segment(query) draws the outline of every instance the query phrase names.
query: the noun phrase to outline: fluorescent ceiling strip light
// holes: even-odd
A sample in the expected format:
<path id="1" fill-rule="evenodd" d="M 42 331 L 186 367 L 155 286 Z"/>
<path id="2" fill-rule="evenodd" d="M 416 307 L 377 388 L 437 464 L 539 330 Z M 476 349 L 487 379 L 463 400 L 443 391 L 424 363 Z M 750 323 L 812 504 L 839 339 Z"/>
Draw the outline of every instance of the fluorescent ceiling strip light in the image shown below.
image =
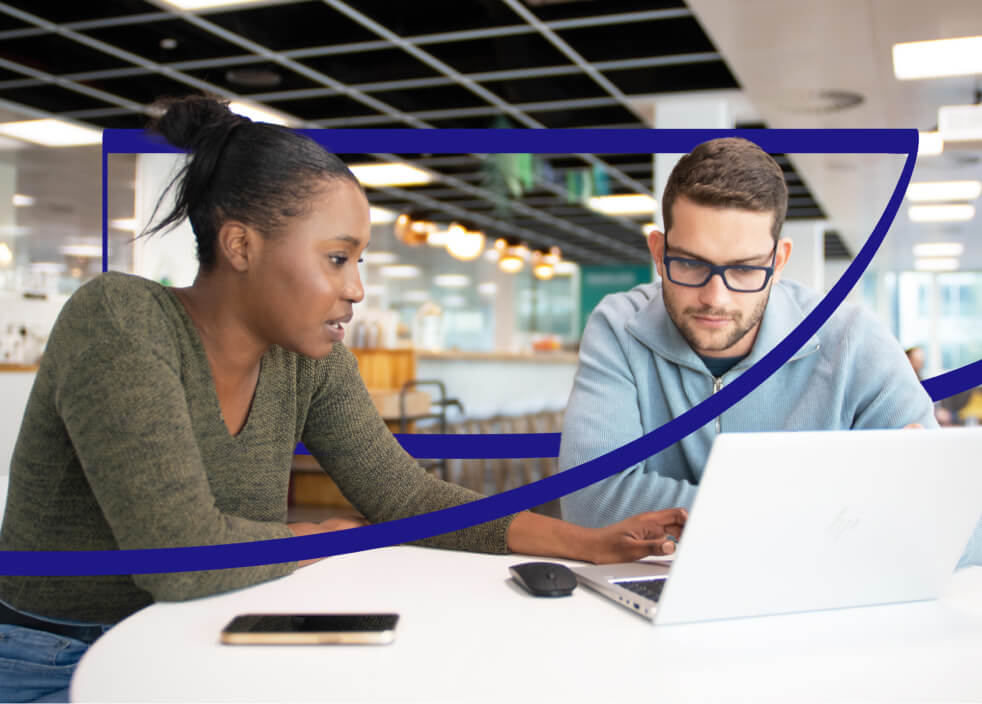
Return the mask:
<path id="1" fill-rule="evenodd" d="M 906 80 L 977 74 L 982 72 L 982 36 L 901 43 L 893 45 L 893 56 L 894 72 L 897 79 Z"/>
<path id="2" fill-rule="evenodd" d="M 397 163 L 381 163 L 379 164 L 361 164 L 349 165 L 350 169 L 362 184 L 367 187 L 386 187 L 419 185 L 430 183 L 434 178 L 426 172 L 407 164 Z"/>
<path id="3" fill-rule="evenodd" d="M 919 133 L 918 156 L 934 156 L 943 153 L 944 141 L 939 132 L 935 131 Z"/>
<path id="4" fill-rule="evenodd" d="M 0 134 L 43 146 L 60 147 L 100 144 L 102 140 L 102 134 L 100 130 L 93 129 L 56 119 L 49 118 L 45 119 L 0 123 Z"/>
<path id="5" fill-rule="evenodd" d="M 982 181 L 963 180 L 955 181 L 918 182 L 909 184 L 906 195 L 909 200 L 915 202 L 930 202 L 960 200 L 975 200 L 982 192 Z"/>
<path id="6" fill-rule="evenodd" d="M 908 215 L 912 222 L 957 222 L 971 220 L 975 214 L 975 207 L 970 204 L 946 204 L 942 205 L 914 205 L 909 208 Z"/>
<path id="7" fill-rule="evenodd" d="M 650 215 L 655 212 L 656 202 L 653 197 L 643 194 L 628 194 L 622 195 L 596 196 L 589 198 L 587 205 L 591 209 L 609 215 Z"/>
<path id="8" fill-rule="evenodd" d="M 961 256 L 964 250 L 964 245 L 956 242 L 943 242 L 939 243 L 922 243 L 914 245 L 912 249 L 913 255 L 918 258 L 931 257 L 957 257 Z"/>
<path id="9" fill-rule="evenodd" d="M 222 7 L 229 7 L 237 5 L 247 5 L 258 4 L 268 2 L 268 0 L 164 0 L 164 2 L 180 9 L 192 11 Z"/>
<path id="10" fill-rule="evenodd" d="M 956 271 L 959 267 L 959 260 L 956 258 L 927 258 L 923 259 L 915 259 L 915 270 L 922 271 Z"/>
<path id="11" fill-rule="evenodd" d="M 35 198 L 27 195 L 15 193 L 12 197 L 12 204 L 16 207 L 27 207 L 35 205 Z"/>

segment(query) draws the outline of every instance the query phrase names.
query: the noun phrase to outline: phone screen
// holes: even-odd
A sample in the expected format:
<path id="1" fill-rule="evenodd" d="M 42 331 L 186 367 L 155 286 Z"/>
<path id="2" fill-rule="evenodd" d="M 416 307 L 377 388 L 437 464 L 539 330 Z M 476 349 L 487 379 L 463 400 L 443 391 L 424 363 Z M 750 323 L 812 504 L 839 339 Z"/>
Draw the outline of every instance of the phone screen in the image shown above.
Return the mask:
<path id="1" fill-rule="evenodd" d="M 238 616 L 229 623 L 222 632 L 222 641 L 231 644 L 263 644 L 336 643 L 349 644 L 372 643 L 387 643 L 393 640 L 398 614 L 386 613 L 367 614 L 247 614 Z"/>

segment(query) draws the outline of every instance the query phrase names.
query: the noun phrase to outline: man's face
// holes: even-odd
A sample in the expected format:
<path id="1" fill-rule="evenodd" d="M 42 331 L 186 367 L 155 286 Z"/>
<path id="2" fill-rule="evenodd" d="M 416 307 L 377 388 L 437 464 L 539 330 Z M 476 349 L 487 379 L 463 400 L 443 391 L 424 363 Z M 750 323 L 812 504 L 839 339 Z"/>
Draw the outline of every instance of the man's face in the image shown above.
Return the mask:
<path id="1" fill-rule="evenodd" d="M 680 196 L 673 204 L 673 225 L 667 236 L 667 253 L 665 249 L 666 235 L 656 231 L 649 236 L 649 245 L 662 281 L 663 300 L 669 315 L 680 332 L 695 352 L 706 357 L 737 357 L 747 355 L 753 347 L 773 282 L 777 279 L 790 254 L 791 241 L 784 239 L 778 243 L 776 253 L 771 231 L 774 215 L 732 208 L 716 208 L 697 204 Z M 675 284 L 666 277 L 663 254 L 698 260 L 718 265 L 740 264 L 769 267 L 774 254 L 775 273 L 764 290 L 754 293 L 735 292 L 727 288 L 720 276 L 715 275 L 702 287 L 689 287 Z"/>

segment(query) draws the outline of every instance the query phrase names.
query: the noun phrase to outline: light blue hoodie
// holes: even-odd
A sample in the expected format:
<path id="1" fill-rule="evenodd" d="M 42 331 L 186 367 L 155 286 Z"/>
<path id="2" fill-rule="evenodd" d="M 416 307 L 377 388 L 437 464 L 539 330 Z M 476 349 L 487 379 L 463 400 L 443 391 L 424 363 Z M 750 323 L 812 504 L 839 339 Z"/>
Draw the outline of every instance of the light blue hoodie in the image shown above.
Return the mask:
<path id="1" fill-rule="evenodd" d="M 719 432 L 899 428 L 913 422 L 935 429 L 933 405 L 896 340 L 877 319 L 860 307 L 844 304 L 792 358 L 755 390 L 716 419 L 665 450 L 620 473 L 561 499 L 564 519 L 594 527 L 607 525 L 643 511 L 692 505 L 713 440 Z M 799 284 L 783 279 L 773 286 L 752 353 L 716 380 L 679 332 L 664 308 L 660 283 L 643 284 L 629 291 L 606 296 L 591 314 L 583 334 L 578 367 L 564 419 L 559 464 L 565 470 L 606 453 L 652 431 L 717 392 L 777 345 L 821 299 L 818 294 Z M 982 564 L 982 523 L 962 563 Z"/>

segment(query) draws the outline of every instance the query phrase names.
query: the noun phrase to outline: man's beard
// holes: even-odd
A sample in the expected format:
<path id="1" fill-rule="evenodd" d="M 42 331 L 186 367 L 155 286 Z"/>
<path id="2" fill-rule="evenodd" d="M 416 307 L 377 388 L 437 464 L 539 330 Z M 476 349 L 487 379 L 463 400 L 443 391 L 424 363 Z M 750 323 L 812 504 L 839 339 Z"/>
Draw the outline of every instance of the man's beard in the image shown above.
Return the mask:
<path id="1" fill-rule="evenodd" d="M 767 294 L 759 301 L 745 322 L 742 311 L 733 311 L 708 307 L 689 307 L 680 312 L 676 306 L 674 301 L 663 286 L 662 290 L 664 303 L 671 320 L 692 349 L 697 352 L 720 352 L 728 349 L 736 344 L 758 325 L 762 318 L 769 299 L 770 287 L 768 287 Z M 691 316 L 706 316 L 718 318 L 729 318 L 735 324 L 725 335 L 721 342 L 708 332 L 702 333 L 707 337 L 712 336 L 710 340 L 700 341 Z"/>

